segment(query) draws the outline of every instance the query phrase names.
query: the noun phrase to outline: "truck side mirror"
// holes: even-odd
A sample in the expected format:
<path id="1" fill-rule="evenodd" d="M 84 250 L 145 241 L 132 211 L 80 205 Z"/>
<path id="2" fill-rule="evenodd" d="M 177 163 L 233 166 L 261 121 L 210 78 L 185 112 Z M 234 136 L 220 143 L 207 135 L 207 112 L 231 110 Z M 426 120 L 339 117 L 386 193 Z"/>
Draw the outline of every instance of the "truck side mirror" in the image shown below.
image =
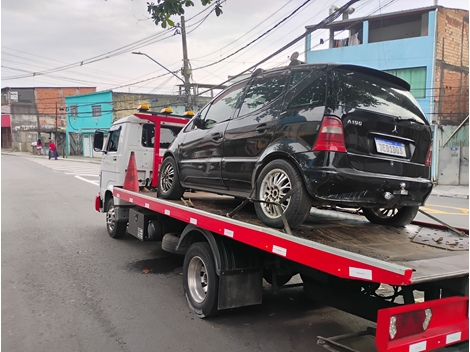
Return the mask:
<path id="1" fill-rule="evenodd" d="M 103 148 L 104 136 L 104 132 L 99 130 L 97 130 L 94 135 L 93 150 L 96 152 L 101 152 Z"/>

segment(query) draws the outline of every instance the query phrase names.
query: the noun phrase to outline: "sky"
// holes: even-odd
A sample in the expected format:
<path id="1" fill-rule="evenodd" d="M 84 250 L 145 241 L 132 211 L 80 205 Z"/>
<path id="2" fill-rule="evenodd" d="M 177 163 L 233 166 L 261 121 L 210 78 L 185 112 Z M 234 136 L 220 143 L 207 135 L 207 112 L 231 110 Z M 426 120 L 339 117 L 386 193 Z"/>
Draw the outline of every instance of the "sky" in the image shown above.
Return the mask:
<path id="1" fill-rule="evenodd" d="M 174 29 L 163 29 L 152 21 L 147 11 L 147 0 L 1 0 L 1 87 L 96 87 L 97 91 L 110 90 L 121 92 L 163 94 L 177 94 L 182 77 L 180 73 L 173 75 L 167 71 L 179 71 L 182 66 L 182 38 Z M 187 36 L 188 55 L 192 71 L 191 82 L 202 84 L 220 84 L 231 76 L 239 74 L 305 32 L 305 26 L 316 24 L 328 16 L 330 6 L 343 6 L 347 0 L 222 0 L 223 15 L 216 17 L 212 6 L 203 7 L 198 0 L 193 0 L 195 6 L 186 9 L 185 17 Z M 369 16 L 435 5 L 435 0 L 362 0 L 354 4 L 355 11 L 349 18 Z M 303 40 L 259 66 L 263 68 L 270 68 L 287 65 L 291 54 L 297 50 L 300 54 L 300 60 L 304 59 L 305 48 Z M 437 4 L 449 8 L 469 9 L 469 0 L 437 0 Z M 316 45 L 315 50 L 327 48 L 318 44 L 322 38 L 327 42 L 328 34 L 324 31 L 312 32 L 312 46 Z M 241 49 L 300 8 L 297 12 L 245 49 Z M 144 53 L 161 65 L 142 55 L 132 55 L 135 51 Z M 177 24 L 181 20 L 176 16 L 171 19 Z M 212 64 L 227 57 L 231 56 L 219 63 Z"/>

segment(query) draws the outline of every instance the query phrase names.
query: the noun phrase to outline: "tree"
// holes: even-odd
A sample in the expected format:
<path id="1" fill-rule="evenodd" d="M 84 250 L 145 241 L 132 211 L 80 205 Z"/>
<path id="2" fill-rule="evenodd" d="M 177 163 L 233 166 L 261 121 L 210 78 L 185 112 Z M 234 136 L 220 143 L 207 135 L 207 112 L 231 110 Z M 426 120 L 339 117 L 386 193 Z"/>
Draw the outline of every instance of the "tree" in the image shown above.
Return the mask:
<path id="1" fill-rule="evenodd" d="M 193 1 L 189 0 L 158 0 L 156 4 L 152 2 L 147 4 L 148 8 L 147 9 L 153 20 L 156 25 L 160 24 L 163 29 L 170 25 L 172 27 L 176 25 L 170 18 L 171 16 L 176 15 L 183 16 L 185 12 L 184 8 L 187 7 L 194 6 Z M 222 9 L 221 0 L 200 0 L 202 5 L 205 6 L 211 4 L 213 1 L 215 5 L 214 10 L 217 17 L 222 13 Z"/>

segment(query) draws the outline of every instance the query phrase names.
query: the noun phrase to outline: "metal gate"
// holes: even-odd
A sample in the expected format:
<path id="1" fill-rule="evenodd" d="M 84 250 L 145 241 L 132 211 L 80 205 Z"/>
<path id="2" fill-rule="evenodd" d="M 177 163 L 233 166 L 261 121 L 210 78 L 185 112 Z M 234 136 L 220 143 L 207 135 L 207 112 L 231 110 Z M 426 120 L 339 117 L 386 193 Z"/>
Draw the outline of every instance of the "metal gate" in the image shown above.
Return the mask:
<path id="1" fill-rule="evenodd" d="M 468 161 L 469 153 L 469 147 L 447 146 L 439 148 L 439 161 L 438 168 L 439 174 L 438 183 L 444 185 L 469 185 L 469 165 Z"/>
<path id="2" fill-rule="evenodd" d="M 82 134 L 80 133 L 69 133 L 69 150 L 70 150 L 69 154 L 72 155 L 79 155 L 79 156 L 83 155 L 82 142 Z"/>

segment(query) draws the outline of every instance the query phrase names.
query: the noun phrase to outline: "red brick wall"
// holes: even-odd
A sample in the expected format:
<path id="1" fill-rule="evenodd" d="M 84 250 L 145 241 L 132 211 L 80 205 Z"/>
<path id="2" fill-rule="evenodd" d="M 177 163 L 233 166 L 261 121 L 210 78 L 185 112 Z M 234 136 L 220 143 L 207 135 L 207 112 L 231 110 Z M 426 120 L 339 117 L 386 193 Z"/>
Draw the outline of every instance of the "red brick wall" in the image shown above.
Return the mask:
<path id="1" fill-rule="evenodd" d="M 468 76 L 469 70 L 469 43 L 468 30 L 469 26 L 468 11 L 444 8 L 439 8 L 437 20 L 436 57 L 436 67 L 434 100 L 435 102 L 435 114 L 433 119 L 437 119 L 446 124 L 458 124 L 469 114 L 469 80 Z"/>
<path id="2" fill-rule="evenodd" d="M 74 95 L 85 94 L 96 92 L 96 87 L 68 87 L 64 88 L 50 87 L 44 88 L 35 88 L 36 102 L 40 119 L 40 125 L 47 129 L 54 130 L 55 126 L 56 106 L 56 102 L 58 108 L 62 107 L 65 108 L 65 97 Z M 66 125 L 65 110 L 62 111 L 58 109 L 57 112 L 58 120 L 58 128 L 64 129 Z"/>

